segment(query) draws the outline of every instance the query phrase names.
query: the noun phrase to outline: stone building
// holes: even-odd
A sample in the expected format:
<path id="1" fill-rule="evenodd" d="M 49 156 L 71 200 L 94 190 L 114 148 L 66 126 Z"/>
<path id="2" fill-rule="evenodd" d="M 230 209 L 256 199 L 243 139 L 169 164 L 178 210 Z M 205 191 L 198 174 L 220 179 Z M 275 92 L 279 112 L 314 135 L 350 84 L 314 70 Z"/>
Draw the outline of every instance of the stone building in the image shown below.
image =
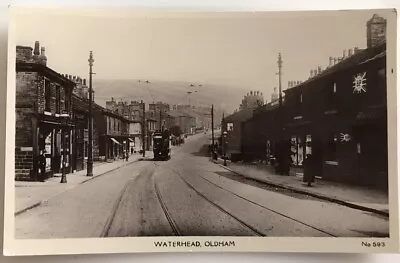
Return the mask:
<path id="1" fill-rule="evenodd" d="M 42 180 L 61 172 L 64 163 L 66 172 L 71 172 L 71 140 L 73 128 L 71 98 L 75 83 L 62 75 L 47 67 L 47 60 L 44 47 L 40 48 L 40 44 L 37 40 L 33 49 L 27 46 L 16 46 L 16 106 L 15 104 L 16 121 L 15 162 L 15 178 L 18 180 Z"/>
<path id="2" fill-rule="evenodd" d="M 240 110 L 247 109 L 254 109 L 264 104 L 264 100 L 263 93 L 258 91 L 250 91 L 250 93 L 247 93 L 242 100 L 242 101 L 239 108 Z"/>
<path id="3" fill-rule="evenodd" d="M 99 158 L 107 161 L 112 160 L 123 158 L 130 152 L 129 135 L 129 125 L 130 121 L 126 118 L 110 110 L 99 107 L 94 113 L 94 122 L 97 126 L 99 141 Z"/>
<path id="4" fill-rule="evenodd" d="M 276 107 L 268 107 L 255 112 L 254 116 L 244 124 L 245 155 L 262 156 L 268 153 L 274 156 L 275 152 L 274 146 L 283 141 L 286 148 L 283 152 L 290 153 L 290 174 L 303 173 L 304 161 L 307 155 L 313 155 L 311 166 L 315 174 L 324 180 L 337 181 L 383 189 L 387 190 L 388 184 L 387 97 L 386 70 L 386 52 L 385 29 L 377 30 L 384 25 L 383 20 L 374 14 L 372 20 L 368 21 L 367 48 L 362 50 L 355 48 L 343 53 L 342 57 L 334 59 L 330 57 L 328 66 L 325 70 L 314 69 L 310 71 L 310 76 L 307 80 L 284 91 L 285 95 L 285 100 L 282 108 Z M 257 149 L 256 145 L 262 145 Z"/>

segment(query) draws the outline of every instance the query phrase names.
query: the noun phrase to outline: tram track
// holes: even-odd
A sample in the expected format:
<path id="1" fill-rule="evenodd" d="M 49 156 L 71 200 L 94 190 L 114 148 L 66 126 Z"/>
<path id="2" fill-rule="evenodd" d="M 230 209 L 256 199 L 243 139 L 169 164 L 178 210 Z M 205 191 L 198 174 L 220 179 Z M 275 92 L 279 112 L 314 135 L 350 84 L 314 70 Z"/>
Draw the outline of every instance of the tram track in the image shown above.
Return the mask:
<path id="1" fill-rule="evenodd" d="M 196 173 L 197 176 L 209 184 L 214 186 L 235 196 L 247 202 L 255 205 L 261 208 L 288 219 L 310 228 L 325 234 L 332 237 L 338 237 L 333 234 L 311 225 L 303 222 L 297 219 L 284 214 L 267 207 L 235 193 L 225 188 L 218 185 L 204 177 Z M 179 176 L 185 183 L 189 187 L 209 202 L 215 206 L 221 211 L 229 215 L 239 222 L 243 225 L 255 232 L 260 236 L 266 236 L 266 235 L 252 226 L 246 223 L 242 220 L 238 218 L 219 205 L 212 201 L 204 194 L 200 192 L 191 184 L 185 179 L 183 177 L 179 172 L 169 167 L 163 167 L 170 170 Z"/>
<path id="2" fill-rule="evenodd" d="M 265 236 L 265 234 L 245 222 L 228 211 L 221 206 L 217 204 L 211 200 L 205 195 L 199 191 L 192 185 L 186 180 L 184 179 L 182 175 L 173 169 L 166 167 L 162 167 L 171 171 L 175 174 L 178 175 L 181 180 L 200 197 L 205 200 L 210 204 L 218 209 L 219 211 L 232 218 L 245 228 L 249 229 L 257 236 Z M 158 166 L 158 164 L 155 165 Z M 173 227 L 172 224 L 171 227 Z"/>

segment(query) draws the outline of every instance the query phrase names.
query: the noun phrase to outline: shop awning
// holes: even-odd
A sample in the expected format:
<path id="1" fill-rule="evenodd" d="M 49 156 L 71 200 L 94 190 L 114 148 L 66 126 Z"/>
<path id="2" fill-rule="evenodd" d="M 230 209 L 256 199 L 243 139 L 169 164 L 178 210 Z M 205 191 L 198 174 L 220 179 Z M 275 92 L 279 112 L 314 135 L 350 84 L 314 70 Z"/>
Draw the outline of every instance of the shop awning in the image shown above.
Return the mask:
<path id="1" fill-rule="evenodd" d="M 130 138 L 129 139 L 128 137 L 129 141 L 134 142 L 134 140 Z"/>
<path id="2" fill-rule="evenodd" d="M 120 144 L 116 139 L 112 138 L 110 139 L 115 143 L 120 145 Z"/>

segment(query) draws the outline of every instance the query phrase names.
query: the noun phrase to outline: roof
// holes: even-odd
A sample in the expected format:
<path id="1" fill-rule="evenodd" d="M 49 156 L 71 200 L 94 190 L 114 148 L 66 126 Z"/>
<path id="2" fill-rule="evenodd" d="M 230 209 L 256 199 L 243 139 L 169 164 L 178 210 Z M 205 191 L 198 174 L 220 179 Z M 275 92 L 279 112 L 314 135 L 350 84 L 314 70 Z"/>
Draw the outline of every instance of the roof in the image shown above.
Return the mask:
<path id="1" fill-rule="evenodd" d="M 241 110 L 236 112 L 224 118 L 223 121 L 228 122 L 240 122 L 245 121 L 253 116 L 253 109 L 243 109 Z"/>
<path id="2" fill-rule="evenodd" d="M 317 75 L 313 77 L 308 79 L 302 83 L 289 89 L 282 91 L 285 93 L 302 88 L 308 85 L 307 84 L 338 72 L 344 71 L 355 66 L 369 62 L 386 56 L 386 43 L 381 44 L 381 45 L 374 47 L 361 50 L 357 53 L 351 56 L 346 58 L 333 66 L 328 68 Z"/>
<path id="3" fill-rule="evenodd" d="M 43 72 L 52 77 L 60 82 L 69 86 L 74 86 L 77 84 L 76 83 L 61 75 L 61 74 L 46 66 L 38 63 L 20 62 L 16 62 L 16 71 L 19 72 Z"/>

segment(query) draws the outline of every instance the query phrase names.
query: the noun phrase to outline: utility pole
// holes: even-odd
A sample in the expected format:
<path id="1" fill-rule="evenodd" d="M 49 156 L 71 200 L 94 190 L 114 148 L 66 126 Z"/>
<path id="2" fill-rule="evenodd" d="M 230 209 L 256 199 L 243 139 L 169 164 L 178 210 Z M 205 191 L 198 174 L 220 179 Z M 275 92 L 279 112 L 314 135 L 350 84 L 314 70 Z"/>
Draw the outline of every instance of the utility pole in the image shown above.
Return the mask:
<path id="1" fill-rule="evenodd" d="M 278 58 L 278 72 L 279 88 L 279 106 L 281 109 L 282 105 L 282 80 L 281 82 L 282 73 L 281 68 L 282 70 L 282 60 L 281 53 L 279 53 Z"/>
<path id="2" fill-rule="evenodd" d="M 161 124 L 162 120 L 162 112 L 161 107 L 160 105 L 160 109 L 159 122 L 159 127 L 160 133 L 162 130 L 162 122 Z"/>
<path id="3" fill-rule="evenodd" d="M 93 158 L 92 154 L 93 142 L 93 124 L 92 107 L 93 95 L 92 80 L 92 76 L 94 73 L 92 72 L 92 68 L 94 61 L 93 57 L 93 53 L 94 52 L 90 51 L 89 60 L 88 58 L 89 66 L 89 131 L 88 138 L 89 142 L 88 151 L 87 172 L 87 176 L 93 176 Z"/>
<path id="4" fill-rule="evenodd" d="M 214 107 L 212 103 L 211 112 L 211 121 L 212 137 L 212 150 L 214 147 Z"/>
<path id="5" fill-rule="evenodd" d="M 146 127 L 145 112 L 145 104 L 142 99 L 141 101 L 142 109 L 142 145 L 143 157 L 145 157 L 145 149 L 146 151 L 145 142 L 145 138 L 146 140 L 145 135 L 146 129 L 145 125 Z"/>

